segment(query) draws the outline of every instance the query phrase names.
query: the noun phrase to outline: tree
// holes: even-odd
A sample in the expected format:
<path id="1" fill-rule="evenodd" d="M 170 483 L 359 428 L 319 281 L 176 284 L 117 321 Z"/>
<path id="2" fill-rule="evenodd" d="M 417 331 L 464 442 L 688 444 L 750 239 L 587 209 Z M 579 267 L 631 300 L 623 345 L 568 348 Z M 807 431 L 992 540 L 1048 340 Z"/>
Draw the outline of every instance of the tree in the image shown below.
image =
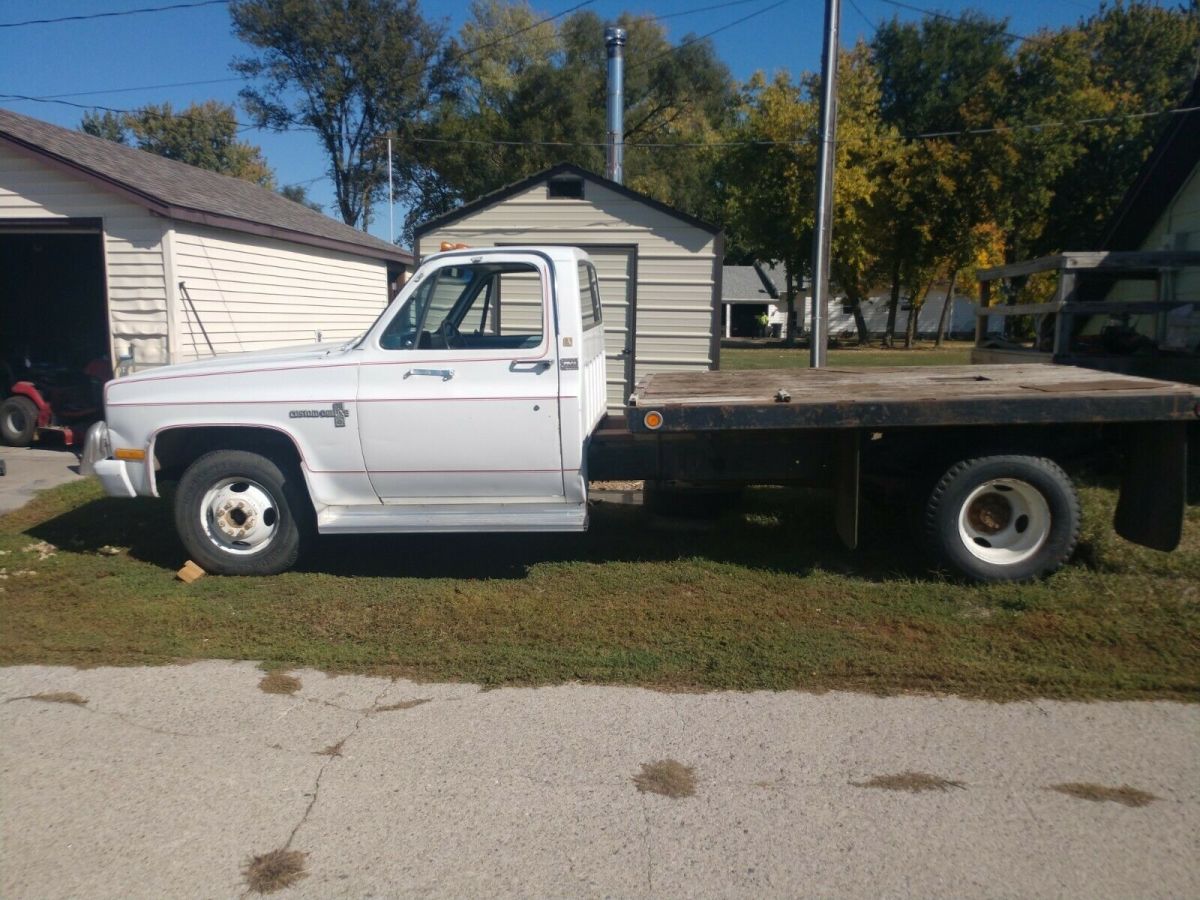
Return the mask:
<path id="1" fill-rule="evenodd" d="M 324 208 L 321 204 L 317 203 L 309 198 L 307 188 L 301 184 L 294 184 L 292 185 L 285 185 L 280 188 L 278 192 L 284 197 L 294 202 L 299 203 L 317 212 L 323 212 Z"/>
<path id="2" fill-rule="evenodd" d="M 598 173 L 604 172 L 606 69 L 603 20 L 588 11 L 572 14 L 556 26 L 526 3 L 477 0 L 449 55 L 459 63 L 464 76 L 460 91 L 440 109 L 428 132 L 434 143 L 426 144 L 427 166 L 435 174 L 411 209 L 407 226 L 564 160 Z M 658 22 L 625 14 L 617 22 L 627 29 L 625 85 L 625 183 L 697 216 L 715 215 L 711 173 L 716 154 L 691 145 L 713 141 L 734 107 L 732 81 L 709 41 L 688 39 L 673 47 Z M 644 144 L 666 145 L 639 149 Z"/>
<path id="3" fill-rule="evenodd" d="M 423 19 L 415 0 L 234 0 L 229 7 L 236 35 L 258 52 L 233 63 L 234 70 L 258 83 L 240 92 L 248 111 L 257 124 L 279 130 L 309 129 L 315 132 L 328 159 L 338 210 L 346 224 L 366 226 L 370 204 L 386 181 L 386 135 L 394 134 L 393 164 L 401 195 L 413 191 L 425 175 L 412 140 L 433 110 L 456 88 L 456 71 L 445 56 L 444 29 Z"/>
<path id="4" fill-rule="evenodd" d="M 805 102 L 801 86 L 792 82 L 788 72 L 781 72 L 769 83 L 760 71 L 753 75 L 743 94 L 740 121 L 732 134 L 737 143 L 724 157 L 720 178 L 724 187 L 725 211 L 724 221 L 737 243 L 756 259 L 784 265 L 787 314 L 785 346 L 793 346 L 796 332 L 795 299 L 808 265 L 811 244 L 815 198 L 815 137 L 818 117 L 812 102 Z"/>
<path id="5" fill-rule="evenodd" d="M 101 113 L 85 113 L 80 128 L 85 132 L 197 167 L 243 179 L 272 189 L 275 177 L 258 146 L 238 140 L 238 127 L 234 107 L 214 100 L 188 106 L 177 113 L 169 103 L 144 106 L 132 112 L 119 114 L 108 111 Z"/>
<path id="6" fill-rule="evenodd" d="M 885 343 L 892 344 L 901 294 L 911 298 L 906 343 L 912 342 L 920 307 L 938 270 L 956 271 L 972 256 L 978 227 L 991 219 L 1000 185 L 990 161 L 988 142 L 958 134 L 990 120 L 1009 64 L 1006 22 L 970 12 L 955 20 L 929 16 L 917 25 L 893 20 L 880 28 L 872 42 L 872 55 L 880 76 L 882 120 L 909 138 L 909 145 L 880 189 L 894 228 L 884 256 L 892 283 Z M 950 131 L 946 137 L 929 136 Z"/>

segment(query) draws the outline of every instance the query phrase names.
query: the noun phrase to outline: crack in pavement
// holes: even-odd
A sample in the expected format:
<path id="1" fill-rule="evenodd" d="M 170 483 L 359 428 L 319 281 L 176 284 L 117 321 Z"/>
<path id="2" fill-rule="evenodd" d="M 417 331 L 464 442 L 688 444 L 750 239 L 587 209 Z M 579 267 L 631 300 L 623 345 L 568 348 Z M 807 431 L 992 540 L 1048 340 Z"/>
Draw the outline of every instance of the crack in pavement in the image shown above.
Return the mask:
<path id="1" fill-rule="evenodd" d="M 293 828 L 282 849 L 288 850 L 300 828 L 307 822 L 309 816 L 317 801 L 323 776 L 327 769 L 341 754 L 329 756 L 319 769 L 312 789 L 310 801 L 301 818 Z M 345 743 L 357 733 L 365 721 L 371 717 L 373 708 L 377 706 L 393 685 L 389 684 L 380 693 L 372 703 L 372 707 L 361 712 L 356 720 L 352 729 L 335 744 L 340 747 L 344 747 Z"/>

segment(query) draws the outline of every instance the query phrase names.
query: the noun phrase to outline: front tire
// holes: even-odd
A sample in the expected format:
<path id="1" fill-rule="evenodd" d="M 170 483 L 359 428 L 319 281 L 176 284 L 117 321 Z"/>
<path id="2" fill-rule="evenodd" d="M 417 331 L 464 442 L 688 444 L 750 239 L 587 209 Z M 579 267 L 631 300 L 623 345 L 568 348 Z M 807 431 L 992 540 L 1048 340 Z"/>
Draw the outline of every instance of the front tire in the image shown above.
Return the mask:
<path id="1" fill-rule="evenodd" d="M 37 430 L 38 410 L 35 404 L 27 397 L 16 395 L 9 397 L 0 404 L 0 442 L 7 446 L 18 447 L 27 447 L 31 445 Z"/>
<path id="2" fill-rule="evenodd" d="M 1057 464 L 1046 458 L 1013 455 L 976 458 L 956 463 L 939 480 L 926 503 L 924 526 L 926 541 L 937 561 L 971 580 L 986 583 L 1032 580 L 1055 572 L 1068 560 L 1077 543 L 1080 524 L 1079 500 L 1070 479 Z"/>
<path id="3" fill-rule="evenodd" d="M 300 473 L 260 454 L 237 450 L 219 450 L 205 454 L 190 465 L 179 482 L 175 503 L 176 529 L 192 559 L 209 573 L 225 575 L 273 575 L 290 569 L 298 559 L 305 530 L 302 523 L 309 506 Z"/>

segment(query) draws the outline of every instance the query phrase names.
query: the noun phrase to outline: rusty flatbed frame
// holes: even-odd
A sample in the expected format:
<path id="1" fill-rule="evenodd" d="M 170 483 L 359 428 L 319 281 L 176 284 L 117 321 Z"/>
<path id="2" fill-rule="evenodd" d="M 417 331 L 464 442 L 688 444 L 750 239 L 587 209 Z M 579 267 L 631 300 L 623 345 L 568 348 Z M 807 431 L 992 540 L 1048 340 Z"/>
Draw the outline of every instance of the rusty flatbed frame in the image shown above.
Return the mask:
<path id="1" fill-rule="evenodd" d="M 637 433 L 812 429 L 868 429 L 906 427 L 1083 424 L 1196 421 L 1200 407 L 1200 387 L 1058 365 L 1036 364 L 929 367 L 839 368 L 655 374 L 638 383 L 625 414 L 628 429 Z M 644 419 L 651 410 L 662 414 L 662 425 L 650 430 Z"/>

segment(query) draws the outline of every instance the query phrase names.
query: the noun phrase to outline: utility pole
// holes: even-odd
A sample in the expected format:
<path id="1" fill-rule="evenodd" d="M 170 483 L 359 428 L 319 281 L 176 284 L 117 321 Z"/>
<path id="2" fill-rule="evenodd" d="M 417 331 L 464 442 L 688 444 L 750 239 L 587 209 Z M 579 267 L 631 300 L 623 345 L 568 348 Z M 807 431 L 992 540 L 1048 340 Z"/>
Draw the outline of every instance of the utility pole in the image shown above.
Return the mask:
<path id="1" fill-rule="evenodd" d="M 810 334 L 810 367 L 819 368 L 826 365 L 828 334 L 828 305 L 835 163 L 836 159 L 837 87 L 839 39 L 840 0 L 825 0 L 825 29 L 822 64 L 817 192 L 812 257 L 812 308 Z"/>

